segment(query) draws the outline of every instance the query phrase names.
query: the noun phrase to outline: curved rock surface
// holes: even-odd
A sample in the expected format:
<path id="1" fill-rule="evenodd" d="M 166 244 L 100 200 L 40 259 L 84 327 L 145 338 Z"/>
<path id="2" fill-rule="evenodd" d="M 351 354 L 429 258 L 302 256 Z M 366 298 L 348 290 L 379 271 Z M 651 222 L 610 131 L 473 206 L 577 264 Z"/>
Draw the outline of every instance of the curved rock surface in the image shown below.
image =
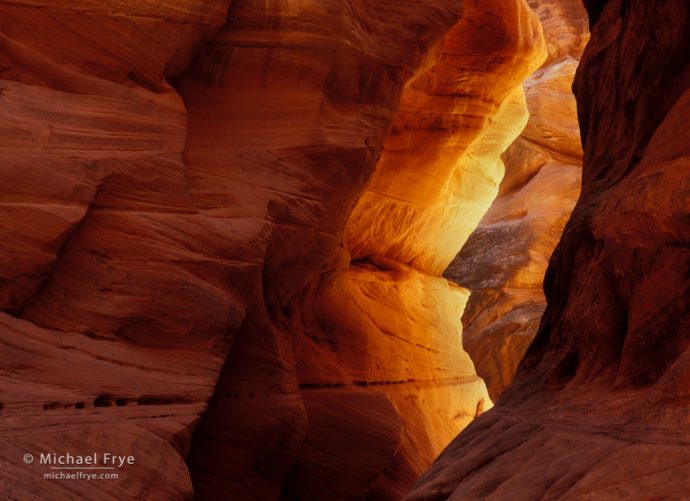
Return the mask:
<path id="1" fill-rule="evenodd" d="M 503 156 L 506 171 L 497 199 L 444 275 L 470 289 L 471 295 L 463 317 L 463 343 L 475 364 L 477 372 L 486 382 L 491 398 L 496 400 L 511 383 L 518 365 L 536 333 L 546 305 L 542 282 L 548 261 L 579 195 L 581 176 L 582 154 L 575 102 L 571 87 L 578 63 L 588 37 L 587 15 L 580 0 L 537 1 L 531 0 L 530 5 L 541 18 L 549 55 L 543 66 L 524 83 L 530 119 L 524 131 Z"/>
<path id="2" fill-rule="evenodd" d="M 527 121 L 520 83 L 541 63 L 544 53 L 540 24 L 523 1 L 489 2 L 481 6 L 451 2 L 353 4 L 344 9 L 342 2 L 266 4 L 236 3 L 227 26 L 215 37 L 195 67 L 175 84 L 191 110 L 186 155 L 190 180 L 205 210 L 224 217 L 263 221 L 267 244 L 260 292 L 234 344 L 210 406 L 195 434 L 189 461 L 198 495 L 209 499 L 229 492 L 238 497 L 305 499 L 399 499 L 455 434 L 492 403 L 460 341 L 460 315 L 468 293 L 439 276 L 495 196 L 502 171 L 499 156 Z M 492 55 L 496 62 L 483 72 L 463 70 Z M 477 198 L 446 208 L 452 200 L 462 200 L 474 187 L 482 190 Z M 457 230 L 448 242 L 438 236 L 451 227 Z M 478 217 L 466 221 L 460 215 L 469 207 Z M 495 44 L 478 43 L 495 32 Z M 267 31 L 266 19 L 281 19 Z M 238 192 L 238 182 L 252 191 Z"/>
<path id="3" fill-rule="evenodd" d="M 400 498 L 454 434 L 493 404 L 460 342 L 460 316 L 469 292 L 439 276 L 495 198 L 504 169 L 499 156 L 527 122 L 521 83 L 545 58 L 541 25 L 523 0 L 468 2 L 453 0 L 392 1 L 210 0 L 135 2 L 18 0 L 0 5 L 0 184 L 0 300 L 2 415 L 0 491 L 11 499 L 96 499 L 276 499 Z M 23 454 L 105 452 L 135 456 L 136 464 L 121 472 L 124 481 L 83 483 L 42 480 L 42 464 L 23 465 Z"/>
<path id="4" fill-rule="evenodd" d="M 493 410 L 480 416 L 445 451 L 406 499 L 633 499 L 683 499 L 690 493 L 690 467 L 687 452 L 690 441 L 690 408 L 688 404 L 690 381 L 690 251 L 690 183 L 690 137 L 687 126 L 690 115 L 690 6 L 683 0 L 651 2 L 612 0 L 588 3 L 593 36 L 584 53 L 575 86 L 584 150 L 582 194 L 550 263 L 544 284 L 548 305 L 538 333 L 518 371 L 515 381 Z"/>
<path id="5" fill-rule="evenodd" d="M 206 262 L 225 266 L 217 254 L 219 246 L 201 236 L 212 223 L 192 211 L 184 175 L 185 106 L 165 78 L 185 68 L 196 44 L 225 21 L 228 2 L 209 0 L 122 2 L 17 0 L 0 4 L 0 310 L 0 387 L 0 446 L 1 452 L 0 491 L 5 499 L 101 499 L 190 498 L 193 489 L 185 462 L 192 427 L 205 408 L 230 343 L 228 335 L 242 324 L 244 305 L 238 299 L 249 287 L 241 282 L 223 283 L 220 273 L 200 273 Z M 87 482 L 43 480 L 48 466 L 23 464 L 23 454 L 57 453 L 134 455 L 137 463 L 121 473 L 128 481 Z"/>

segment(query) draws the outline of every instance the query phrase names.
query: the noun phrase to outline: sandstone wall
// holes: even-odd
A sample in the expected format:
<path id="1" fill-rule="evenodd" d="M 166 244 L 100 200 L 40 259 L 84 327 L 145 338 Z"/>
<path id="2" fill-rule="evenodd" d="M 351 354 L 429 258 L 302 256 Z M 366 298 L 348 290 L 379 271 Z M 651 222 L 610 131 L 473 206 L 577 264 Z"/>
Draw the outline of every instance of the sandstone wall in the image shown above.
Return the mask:
<path id="1" fill-rule="evenodd" d="M 469 293 L 439 276 L 491 203 L 503 172 L 499 156 L 526 122 L 521 83 L 542 61 L 544 53 L 541 25 L 523 0 L 462 3 L 455 0 L 392 1 L 216 0 L 132 2 L 18 0 L 0 5 L 0 176 L 1 180 L 0 299 L 2 377 L 0 489 L 10 498 L 189 499 L 194 489 L 199 499 L 400 497 L 453 435 L 492 404 L 460 342 L 460 314 Z M 43 480 L 41 466 L 22 464 L 23 454 L 67 451 L 84 455 L 95 450 L 136 455 L 136 465 L 122 472 L 123 482 L 69 483 Z"/>
<path id="2" fill-rule="evenodd" d="M 584 149 L 583 191 L 547 270 L 545 287 L 548 305 L 538 333 L 518 371 L 515 381 L 493 410 L 480 416 L 445 451 L 406 499 L 524 499 L 547 498 L 580 499 L 681 499 L 690 491 L 688 386 L 690 382 L 690 283 L 689 276 L 690 145 L 687 123 L 690 112 L 690 5 L 680 0 L 652 2 L 612 0 L 588 3 L 592 35 L 577 73 L 575 88 Z"/>
<path id="3" fill-rule="evenodd" d="M 444 275 L 472 290 L 463 318 L 463 343 L 475 364 L 478 374 L 485 380 L 491 397 L 496 400 L 511 383 L 518 365 L 536 333 L 546 305 L 543 289 L 543 278 L 550 256 L 558 241 L 579 194 L 581 177 L 582 155 L 575 100 L 571 90 L 572 81 L 588 36 L 587 15 L 580 0 L 543 1 L 531 0 L 530 5 L 539 16 L 543 26 L 548 50 L 547 61 L 524 84 L 530 118 L 524 131 L 503 156 L 507 168 L 497 199 Z"/>
<path id="4" fill-rule="evenodd" d="M 191 496 L 191 483 L 185 460 L 192 426 L 206 406 L 232 336 L 243 320 L 245 306 L 237 300 L 250 288 L 246 283 L 223 281 L 223 274 L 232 264 L 218 254 L 220 246 L 204 237 L 213 223 L 194 211 L 186 186 L 182 157 L 186 136 L 186 106 L 165 79 L 185 68 L 193 50 L 202 38 L 225 22 L 228 2 L 209 0 L 145 2 L 50 1 L 20 0 L 0 4 L 0 310 L 0 455 L 0 491 L 6 499 L 90 499 L 179 498 Z M 127 481 L 80 482 L 43 480 L 47 467 L 38 465 L 39 453 L 91 454 L 105 452 L 136 456 L 137 464 L 123 473 Z M 31 466 L 22 461 L 26 452 L 37 458 Z"/>
<path id="5" fill-rule="evenodd" d="M 521 83 L 544 57 L 540 26 L 524 1 L 464 5 L 454 2 L 408 3 L 289 3 L 268 7 L 262 2 L 235 3 L 228 25 L 211 42 L 199 64 L 175 83 L 191 112 L 186 157 L 191 180 L 205 209 L 221 216 L 262 222 L 266 240 L 260 291 L 232 349 L 212 401 L 194 436 L 190 464 L 199 496 L 232 495 L 310 499 L 400 498 L 454 435 L 492 403 L 462 346 L 460 316 L 469 293 L 439 276 L 495 196 L 503 169 L 499 156 L 526 123 Z M 480 73 L 473 66 L 489 57 L 495 61 Z M 481 42 L 493 33 L 494 43 Z M 466 200 L 476 187 L 478 196 Z"/>

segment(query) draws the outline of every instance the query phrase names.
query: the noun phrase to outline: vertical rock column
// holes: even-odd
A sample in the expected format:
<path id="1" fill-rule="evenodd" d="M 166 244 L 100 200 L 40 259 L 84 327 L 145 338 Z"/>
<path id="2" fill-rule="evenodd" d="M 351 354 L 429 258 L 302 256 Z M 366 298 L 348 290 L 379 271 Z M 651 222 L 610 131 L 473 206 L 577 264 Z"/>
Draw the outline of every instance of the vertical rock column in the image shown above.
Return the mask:
<path id="1" fill-rule="evenodd" d="M 297 353 L 310 338 L 309 318 L 326 312 L 325 299 L 316 297 L 313 288 L 323 274 L 346 268 L 350 258 L 343 248 L 345 223 L 376 165 L 398 106 L 404 85 L 424 63 L 429 51 L 459 18 L 462 1 L 393 2 L 327 1 L 264 2 L 247 0 L 234 3 L 226 25 L 197 58 L 192 68 L 175 82 L 189 112 L 185 158 L 189 192 L 199 212 L 216 221 L 217 241 L 227 234 L 261 267 L 246 319 L 237 334 L 208 410 L 195 433 L 189 461 L 198 498 L 274 499 L 281 493 L 309 499 L 362 496 L 391 460 L 399 439 L 400 427 L 391 430 L 387 422 L 391 415 L 400 421 L 389 402 L 377 403 L 375 398 L 353 404 L 335 395 L 316 402 L 331 415 L 350 415 L 347 432 L 328 430 L 329 447 L 337 444 L 335 453 L 314 458 L 310 433 L 321 433 L 324 417 L 312 415 L 312 401 L 303 397 L 314 384 L 323 384 L 324 378 L 302 377 L 296 363 Z M 302 475 L 310 460 L 317 462 L 314 474 Z M 315 336 L 324 337 L 322 324 L 316 320 Z M 355 387 L 354 380 L 338 378 L 336 383 Z M 365 345 L 354 356 L 366 356 Z"/>
<path id="2" fill-rule="evenodd" d="M 482 380 L 477 377 L 472 362 L 462 348 L 460 317 L 469 292 L 439 276 L 492 202 L 504 169 L 499 157 L 523 128 L 527 118 L 521 83 L 543 61 L 544 51 L 539 22 L 523 1 L 467 3 L 462 16 L 403 91 L 400 105 L 373 177 L 348 220 L 346 246 L 351 256 L 350 266 L 322 276 L 290 304 L 293 323 L 304 312 L 297 328 L 297 367 L 309 423 L 304 445 L 286 490 L 300 499 L 313 499 L 315 487 L 326 499 L 355 499 L 367 495 L 377 499 L 399 499 L 423 469 L 459 430 L 492 405 Z"/>

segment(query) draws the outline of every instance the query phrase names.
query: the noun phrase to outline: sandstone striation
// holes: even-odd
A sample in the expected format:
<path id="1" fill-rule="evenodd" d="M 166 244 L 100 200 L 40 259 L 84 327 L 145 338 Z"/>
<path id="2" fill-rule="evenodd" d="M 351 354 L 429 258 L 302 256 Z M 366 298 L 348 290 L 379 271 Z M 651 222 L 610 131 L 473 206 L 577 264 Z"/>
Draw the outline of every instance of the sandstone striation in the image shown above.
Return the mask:
<path id="1" fill-rule="evenodd" d="M 406 499 L 525 499 L 548 498 L 579 499 L 682 499 L 690 492 L 689 435 L 690 331 L 690 265 L 688 212 L 690 208 L 690 138 L 687 125 L 690 114 L 690 6 L 683 0 L 653 2 L 611 0 L 587 3 L 593 32 L 576 77 L 575 88 L 584 153 L 582 193 L 553 256 L 544 282 L 548 305 L 536 337 L 518 371 L 514 382 L 493 410 L 480 416 L 445 451 Z"/>
<path id="2" fill-rule="evenodd" d="M 20 0 L 0 4 L 0 310 L 0 387 L 0 446 L 1 452 L 0 491 L 6 499 L 126 499 L 191 497 L 193 487 L 184 461 L 192 428 L 211 395 L 233 332 L 243 320 L 245 283 L 224 283 L 219 273 L 200 273 L 206 263 L 222 263 L 217 254 L 219 246 L 202 236 L 212 223 L 199 217 L 188 199 L 182 157 L 185 142 L 186 114 L 184 104 L 165 78 L 185 68 L 196 44 L 225 21 L 228 2 L 209 0 L 145 2 L 44 1 Z M 51 481 L 41 478 L 47 466 L 23 464 L 23 454 L 54 453 L 88 454 L 107 452 L 136 456 L 136 466 L 127 468 L 124 482 Z"/>
<path id="3" fill-rule="evenodd" d="M 220 217 L 258 221 L 264 226 L 265 258 L 260 290 L 232 348 L 212 401 L 195 434 L 189 461 L 198 496 L 209 499 L 229 492 L 238 497 L 317 499 L 400 498 L 456 432 L 493 404 L 461 345 L 460 314 L 469 293 L 439 276 L 495 196 L 502 172 L 499 156 L 527 121 L 521 84 L 544 56 L 540 25 L 523 1 L 460 6 L 459 2 L 353 4 L 346 9 L 336 2 L 273 5 L 236 3 L 229 21 L 188 73 L 175 82 L 190 112 L 186 157 L 190 182 L 202 209 Z M 482 72 L 463 70 L 490 56 L 496 61 Z M 493 46 L 478 42 L 490 32 L 497 35 Z M 281 19 L 266 31 L 266 19 Z M 477 187 L 476 199 L 462 201 Z M 476 217 L 462 218 L 469 209 Z"/>
<path id="4" fill-rule="evenodd" d="M 0 5 L 0 162 L 2 238 L 0 242 L 1 417 L 0 491 L 11 499 L 155 499 L 400 498 L 452 437 L 492 403 L 461 343 L 460 316 L 469 292 L 440 276 L 494 199 L 504 170 L 500 155 L 528 120 L 521 83 L 545 58 L 541 24 L 523 0 L 472 2 L 425 0 L 415 2 L 206 0 L 135 2 L 18 0 Z M 42 480 L 43 466 L 22 464 L 24 453 L 63 452 L 133 454 L 137 465 L 120 473 L 127 481 L 76 483 Z"/>
<path id="5" fill-rule="evenodd" d="M 575 102 L 571 86 L 581 54 L 588 37 L 587 16 L 580 0 L 539 1 L 533 0 L 529 4 L 538 14 L 542 23 L 548 50 L 547 61 L 524 84 L 530 118 L 523 133 L 504 155 L 506 170 L 497 199 L 444 275 L 470 289 L 471 295 L 463 319 L 463 344 L 475 363 L 477 372 L 486 382 L 491 398 L 496 400 L 511 383 L 518 365 L 537 331 L 546 303 L 542 290 L 543 278 L 548 261 L 579 194 L 582 154 Z"/>

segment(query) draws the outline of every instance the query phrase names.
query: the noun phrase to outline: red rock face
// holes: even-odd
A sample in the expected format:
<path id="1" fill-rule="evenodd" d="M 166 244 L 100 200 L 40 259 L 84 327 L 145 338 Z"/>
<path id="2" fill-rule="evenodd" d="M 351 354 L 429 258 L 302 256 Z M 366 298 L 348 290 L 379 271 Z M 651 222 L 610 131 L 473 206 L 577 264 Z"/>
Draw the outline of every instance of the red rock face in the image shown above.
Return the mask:
<path id="1" fill-rule="evenodd" d="M 497 199 L 444 275 L 470 289 L 471 294 L 463 319 L 463 343 L 475 364 L 477 372 L 485 381 L 492 399 L 496 400 L 511 383 L 518 365 L 535 335 L 546 305 L 543 289 L 543 277 L 550 257 L 579 195 L 582 155 L 575 100 L 571 87 L 578 63 L 588 37 L 587 16 L 580 0 L 539 1 L 530 1 L 530 6 L 540 15 L 548 48 L 548 57 L 544 65 L 527 80 L 524 85 L 530 117 L 524 131 L 503 156 L 506 170 Z"/>
<path id="2" fill-rule="evenodd" d="M 0 493 L 9 499 L 276 499 L 399 499 L 451 438 L 478 416 L 424 478 L 410 497 L 534 497 L 564 494 L 607 497 L 647 491 L 670 498 L 687 491 L 688 365 L 688 240 L 687 223 L 688 7 L 679 1 L 591 3 L 594 34 L 578 78 L 579 116 L 586 148 L 583 193 L 545 282 L 550 305 L 516 382 L 495 413 L 485 386 L 460 342 L 460 319 L 469 292 L 440 276 L 498 195 L 504 168 L 500 156 L 527 123 L 527 107 L 549 109 L 550 96 L 533 80 L 524 94 L 522 83 L 546 58 L 541 25 L 525 0 L 459 1 L 224 0 L 133 2 L 19 0 L 0 6 L 0 229 L 0 385 Z M 107 452 L 136 457 L 119 481 L 76 483 L 43 480 L 43 466 L 23 463 L 24 454 Z M 526 198 L 543 196 L 547 169 L 543 166 L 531 182 L 528 168 L 510 174 L 498 206 L 508 218 Z M 543 117 L 530 123 L 524 137 L 551 155 L 576 156 L 573 138 Z M 546 23 L 550 69 L 569 56 L 571 39 Z M 564 92 L 560 73 L 543 72 L 540 81 Z M 506 156 L 509 165 L 531 165 L 511 158 L 527 154 L 518 144 Z M 556 147 L 543 143 L 546 134 L 568 137 Z M 539 237 L 538 253 L 545 255 L 549 240 Z"/>
<path id="3" fill-rule="evenodd" d="M 460 341 L 460 316 L 469 292 L 439 276 L 491 204 L 504 169 L 498 157 L 527 122 L 521 83 L 543 61 L 544 49 L 540 25 L 523 0 L 466 3 L 450 0 L 413 2 L 317 1 L 260 2 L 195 0 L 170 2 L 47 2 L 24 0 L 0 7 L 3 50 L 0 56 L 0 156 L 2 239 L 0 243 L 0 303 L 2 382 L 1 492 L 9 498 L 47 498 L 132 499 L 245 498 L 400 498 L 452 437 L 492 403 Z M 122 472 L 123 481 L 85 484 L 42 480 L 42 466 L 22 464 L 23 454 L 105 452 L 135 456 L 137 465 Z"/>
<path id="4" fill-rule="evenodd" d="M 184 459 L 192 426 L 204 409 L 234 332 L 242 322 L 245 306 L 237 299 L 251 289 L 246 281 L 223 281 L 224 260 L 218 254 L 221 246 L 202 237 L 213 224 L 193 210 L 184 176 L 185 107 L 165 78 L 184 68 L 196 43 L 225 20 L 227 2 L 196 0 L 152 2 L 62 2 L 20 1 L 0 6 L 0 80 L 0 296 L 1 436 L 2 462 L 0 491 L 6 499 L 182 498 L 191 496 L 192 487 Z M 138 464 L 126 471 L 127 481 L 96 483 L 42 480 L 48 467 L 37 465 L 40 452 L 83 454 L 108 452 L 135 456 Z M 22 457 L 29 452 L 37 459 L 32 465 L 23 464 Z"/>
<path id="5" fill-rule="evenodd" d="M 690 207 L 690 140 L 686 123 L 690 115 L 690 13 L 687 1 L 667 0 L 659 2 L 589 2 L 593 36 L 582 58 L 575 85 L 584 149 L 583 192 L 551 261 L 545 284 L 548 306 L 537 335 L 511 386 L 494 409 L 480 417 L 445 450 L 407 499 L 514 499 L 555 498 L 618 499 L 683 498 L 690 492 L 687 452 L 690 424 L 687 389 L 690 382 L 690 265 L 688 211 Z"/>

